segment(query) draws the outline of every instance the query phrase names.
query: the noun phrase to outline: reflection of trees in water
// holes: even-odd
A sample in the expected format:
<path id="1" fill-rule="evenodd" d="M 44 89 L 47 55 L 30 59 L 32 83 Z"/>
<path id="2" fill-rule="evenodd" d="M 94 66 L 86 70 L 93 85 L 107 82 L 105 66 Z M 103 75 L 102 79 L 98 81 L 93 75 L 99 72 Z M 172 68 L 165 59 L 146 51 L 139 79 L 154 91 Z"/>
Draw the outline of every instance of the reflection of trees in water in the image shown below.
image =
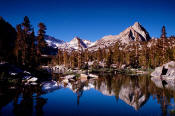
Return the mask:
<path id="1" fill-rule="evenodd" d="M 149 95 L 144 91 L 143 91 L 144 89 L 143 88 L 145 85 L 138 81 L 142 81 L 138 78 L 140 77 L 134 76 L 130 76 L 128 77 L 123 77 L 121 78 L 125 78 L 125 79 L 121 85 L 119 91 L 119 98 L 128 104 L 135 108 L 135 110 L 137 110 L 146 103 L 146 102 L 149 97 Z M 118 78 L 117 76 L 116 78 Z"/>
<path id="2" fill-rule="evenodd" d="M 13 111 L 15 115 L 20 116 L 31 116 L 34 112 L 34 108 L 36 109 L 36 115 L 43 115 L 42 106 L 43 108 L 44 104 L 46 104 L 47 99 L 46 99 L 39 97 L 41 93 L 41 91 L 40 87 L 34 86 L 24 86 L 26 87 L 21 87 L 19 88 L 17 93 L 18 93 L 15 98 L 14 101 L 14 107 Z M 22 98 L 20 98 L 20 95 L 22 95 Z M 36 103 L 35 107 L 34 107 L 34 103 Z M 32 96 L 35 94 L 36 94 L 36 96 Z M 23 100 L 20 100 L 21 99 Z"/>
<path id="3" fill-rule="evenodd" d="M 151 95 L 152 95 L 154 99 L 157 99 L 158 103 L 161 105 L 162 115 L 166 115 L 167 113 L 167 106 L 169 105 L 171 97 L 175 97 L 175 91 L 170 90 L 156 87 L 154 83 L 151 81 L 150 76 L 132 76 L 120 74 L 118 74 L 113 77 L 109 76 L 107 76 L 101 77 L 97 80 L 90 79 L 83 83 L 81 82 L 72 82 L 72 89 L 77 95 L 77 104 L 79 104 L 80 97 L 82 96 L 84 89 L 85 86 L 88 86 L 88 83 L 90 83 L 94 85 L 94 88 L 101 92 L 102 94 L 111 96 L 115 96 L 116 100 L 117 102 L 119 98 L 136 109 L 137 110 L 145 104 Z M 119 95 L 123 93 L 124 93 L 124 97 L 128 98 L 126 99 L 121 99 Z M 124 88 L 128 91 L 122 91 L 122 90 Z"/>
<path id="4" fill-rule="evenodd" d="M 85 85 L 85 83 L 82 83 L 80 80 L 77 85 L 77 91 L 76 89 L 77 99 L 77 105 L 79 105 L 80 99 L 80 98 L 83 94 L 83 88 Z"/>
<path id="5" fill-rule="evenodd" d="M 16 89 L 8 89 L 8 86 L 3 84 L 4 83 L 0 83 L 0 112 L 2 108 L 10 102 L 12 101 L 12 98 L 13 100 L 16 95 Z"/>
<path id="6" fill-rule="evenodd" d="M 36 115 L 38 116 L 42 116 L 43 114 L 43 106 L 47 103 L 47 99 L 41 97 L 37 97 L 39 98 L 36 98 L 36 107 L 35 105 L 36 111 Z"/>
<path id="7" fill-rule="evenodd" d="M 121 91 L 121 87 L 129 87 L 134 92 L 131 94 L 127 94 L 129 95 L 128 97 L 130 100 L 133 96 L 135 97 L 134 100 L 135 103 L 138 104 L 139 100 L 141 97 L 141 96 L 145 96 L 145 101 L 136 107 L 138 109 L 144 105 L 149 98 L 150 95 L 153 95 L 153 98 L 156 98 L 159 104 L 161 105 L 162 115 L 166 115 L 167 113 L 167 107 L 170 103 L 170 100 L 173 96 L 175 99 L 175 91 L 170 90 L 156 87 L 154 83 L 151 80 L 149 76 L 132 76 L 122 75 L 119 74 L 113 77 L 105 76 L 107 77 L 102 77 L 96 81 L 96 86 L 94 87 L 102 92 L 106 90 L 100 90 L 101 86 L 103 86 L 103 83 L 105 83 L 107 87 L 108 94 L 111 95 L 114 93 L 116 100 L 118 100 L 120 91 Z M 106 92 L 105 93 L 106 95 Z"/>
<path id="8" fill-rule="evenodd" d="M 171 90 L 171 88 L 169 89 L 164 88 L 164 87 L 162 88 L 156 87 L 154 83 L 151 81 L 149 85 L 149 90 L 151 94 L 152 94 L 154 99 L 157 99 L 157 103 L 161 105 L 161 108 L 160 106 L 162 113 L 162 115 L 165 116 L 170 112 L 167 112 L 171 109 L 168 110 L 168 106 L 171 105 L 172 105 L 171 102 L 171 98 L 174 98 L 174 102 L 175 100 L 175 91 Z"/>
<path id="9" fill-rule="evenodd" d="M 80 98 L 83 94 L 84 89 L 83 91 L 84 86 L 88 83 L 84 82 L 81 82 L 79 79 L 77 82 L 73 82 L 71 83 L 72 87 L 72 90 L 76 93 L 77 97 L 77 105 L 81 104 L 80 103 Z"/>

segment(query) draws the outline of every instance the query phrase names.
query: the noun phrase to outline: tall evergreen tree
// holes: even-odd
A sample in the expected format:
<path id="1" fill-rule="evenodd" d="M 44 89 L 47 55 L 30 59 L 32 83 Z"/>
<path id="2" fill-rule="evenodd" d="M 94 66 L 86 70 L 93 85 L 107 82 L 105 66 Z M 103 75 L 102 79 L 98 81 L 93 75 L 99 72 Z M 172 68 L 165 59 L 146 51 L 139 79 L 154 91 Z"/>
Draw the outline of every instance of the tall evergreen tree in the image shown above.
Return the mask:
<path id="1" fill-rule="evenodd" d="M 23 44 L 22 46 L 23 42 L 23 31 L 21 27 L 21 24 L 20 24 L 16 26 L 17 32 L 17 37 L 15 45 L 15 54 L 17 61 L 17 63 L 22 64 L 22 57 L 23 53 L 22 55 L 23 46 L 22 48 Z"/>
<path id="2" fill-rule="evenodd" d="M 113 64 L 112 55 L 112 51 L 110 47 L 108 50 L 106 61 L 107 68 L 108 66 L 110 69 L 112 62 Z"/>
<path id="3" fill-rule="evenodd" d="M 166 53 L 165 48 L 166 34 L 166 30 L 164 25 L 162 28 L 161 41 L 162 39 L 162 50 L 163 60 L 163 64 L 165 61 L 165 51 Z"/>
<path id="4" fill-rule="evenodd" d="M 24 28 L 24 32 L 27 33 L 30 31 L 31 31 L 31 26 L 30 21 L 28 16 L 26 16 L 25 15 L 24 20 L 22 24 L 23 28 Z"/>
<path id="5" fill-rule="evenodd" d="M 44 23 L 39 23 L 38 26 L 39 28 L 37 40 L 38 42 L 37 54 L 40 55 L 44 53 L 46 49 L 47 45 L 44 39 L 47 27 L 46 29 L 46 25 L 45 27 Z"/>
<path id="6" fill-rule="evenodd" d="M 22 33 L 23 35 L 21 39 L 22 47 L 21 45 L 22 49 L 21 47 L 22 51 L 22 64 L 25 65 L 29 65 L 30 63 L 31 49 L 30 51 L 31 47 L 31 41 L 30 43 L 31 39 L 31 36 L 30 38 L 31 34 L 31 25 L 28 17 L 26 16 L 25 15 L 24 20 L 21 26 L 23 30 Z"/>

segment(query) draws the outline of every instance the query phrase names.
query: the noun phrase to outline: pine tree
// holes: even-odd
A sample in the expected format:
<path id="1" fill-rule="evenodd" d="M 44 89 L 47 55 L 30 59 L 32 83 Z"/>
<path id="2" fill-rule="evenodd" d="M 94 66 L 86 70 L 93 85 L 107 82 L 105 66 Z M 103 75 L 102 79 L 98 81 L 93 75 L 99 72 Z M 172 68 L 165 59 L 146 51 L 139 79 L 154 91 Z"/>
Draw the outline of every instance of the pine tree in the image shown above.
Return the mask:
<path id="1" fill-rule="evenodd" d="M 82 65 L 82 56 L 81 52 L 78 52 L 78 69 L 81 69 Z"/>
<path id="2" fill-rule="evenodd" d="M 112 51 L 110 47 L 108 50 L 108 52 L 106 60 L 106 64 L 108 68 L 110 68 L 112 63 L 113 63 L 112 58 Z"/>
<path id="3" fill-rule="evenodd" d="M 82 65 L 82 54 L 83 50 L 80 44 L 80 39 L 78 38 L 77 37 L 78 41 L 78 69 L 81 69 Z"/>
<path id="4" fill-rule="evenodd" d="M 103 59 L 102 56 L 102 52 L 101 48 L 98 48 L 97 55 L 97 61 L 99 65 L 99 61 L 100 63 Z"/>
<path id="5" fill-rule="evenodd" d="M 24 20 L 22 24 L 23 33 L 21 34 L 23 34 L 22 43 L 23 44 L 22 49 L 22 64 L 25 65 L 29 65 L 30 63 L 30 57 L 31 53 L 30 55 L 31 50 L 30 52 L 31 46 L 31 42 L 30 44 L 31 39 L 30 37 L 31 33 L 30 30 L 31 32 L 31 27 L 29 19 L 26 15 L 24 18 Z"/>
<path id="6" fill-rule="evenodd" d="M 43 24 L 45 23 L 39 23 L 38 26 L 39 27 L 37 40 L 38 42 L 37 54 L 40 56 L 42 53 L 43 55 L 46 49 L 47 45 L 44 39 L 46 31 L 45 33 L 46 28 L 47 29 L 45 25 Z"/>
<path id="7" fill-rule="evenodd" d="M 86 49 L 84 55 L 85 53 L 85 62 L 88 63 L 89 59 L 89 53 L 88 49 Z"/>
<path id="8" fill-rule="evenodd" d="M 30 22 L 28 16 L 25 16 L 24 19 L 24 23 L 23 21 L 22 25 L 24 28 L 24 32 L 27 33 L 30 31 L 31 31 L 31 27 Z"/>
<path id="9" fill-rule="evenodd" d="M 120 54 L 119 43 L 117 41 L 114 48 L 113 60 L 115 64 L 119 65 L 121 61 L 120 60 Z"/>
<path id="10" fill-rule="evenodd" d="M 143 49 L 139 52 L 141 52 L 139 58 L 139 66 L 141 66 L 145 68 L 147 68 L 147 55 L 146 57 L 147 53 L 146 55 L 146 49 Z"/>
<path id="11" fill-rule="evenodd" d="M 17 38 L 15 44 L 15 54 L 17 62 L 17 63 L 22 64 L 22 53 L 23 47 L 22 49 L 23 44 L 22 46 L 23 42 L 23 32 L 20 24 L 16 26 L 17 32 Z"/>
<path id="12" fill-rule="evenodd" d="M 166 53 L 165 48 L 166 34 L 166 30 L 164 25 L 162 28 L 161 41 L 162 39 L 162 47 L 163 61 L 163 65 L 165 61 L 165 51 Z"/>
<path id="13" fill-rule="evenodd" d="M 36 51 L 36 45 L 35 44 L 36 40 L 34 32 L 34 29 L 32 29 L 32 31 L 30 35 L 30 61 L 31 65 L 36 65 L 37 62 L 36 61 L 37 57 L 36 59 L 37 56 Z"/>
<path id="14" fill-rule="evenodd" d="M 62 65 L 63 61 L 63 53 L 59 48 L 58 50 L 57 59 L 58 57 L 57 61 L 58 59 L 58 64 L 61 65 Z"/>
<path id="15" fill-rule="evenodd" d="M 74 51 L 73 51 L 70 56 L 70 66 L 71 68 L 75 68 L 76 64 L 76 55 Z"/>
<path id="16" fill-rule="evenodd" d="M 139 51 L 139 39 L 138 41 L 139 37 L 138 39 L 138 33 L 136 33 L 136 35 L 135 40 L 136 38 L 135 43 L 135 65 L 134 63 L 135 66 L 133 67 L 138 68 L 139 64 L 138 57 L 139 59 L 138 49 Z"/>
<path id="17" fill-rule="evenodd" d="M 64 66 L 68 67 L 68 55 L 67 51 L 64 51 L 63 55 L 64 59 Z"/>

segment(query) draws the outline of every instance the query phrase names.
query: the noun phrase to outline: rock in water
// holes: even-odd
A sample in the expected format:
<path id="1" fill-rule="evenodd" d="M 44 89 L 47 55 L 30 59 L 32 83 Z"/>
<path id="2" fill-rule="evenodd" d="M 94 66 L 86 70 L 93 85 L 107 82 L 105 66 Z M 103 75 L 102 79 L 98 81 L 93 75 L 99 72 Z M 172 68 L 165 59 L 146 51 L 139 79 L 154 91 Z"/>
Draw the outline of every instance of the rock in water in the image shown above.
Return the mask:
<path id="1" fill-rule="evenodd" d="M 42 90 L 46 92 L 50 92 L 55 90 L 58 89 L 59 89 L 59 87 L 56 81 L 45 81 L 47 82 L 43 82 L 42 85 Z"/>
<path id="2" fill-rule="evenodd" d="M 175 79 L 175 62 L 173 61 L 171 61 L 159 67 L 155 68 L 155 71 L 151 73 L 151 76 L 155 77 L 159 77 L 162 76 L 164 78 Z"/>
<path id="3" fill-rule="evenodd" d="M 170 61 L 172 62 L 169 62 L 161 66 L 156 68 L 155 71 L 151 73 L 152 78 L 150 79 L 157 85 L 155 86 L 159 87 L 173 88 L 174 89 L 175 87 L 174 85 L 175 81 L 175 63 L 174 61 Z"/>
<path id="4" fill-rule="evenodd" d="M 28 82 L 36 82 L 38 79 L 39 78 L 33 77 L 29 79 Z"/>
<path id="5" fill-rule="evenodd" d="M 98 76 L 94 74 L 92 74 L 87 75 L 91 78 L 96 78 L 97 80 Z"/>
<path id="6" fill-rule="evenodd" d="M 85 82 L 88 78 L 88 75 L 84 74 L 81 74 L 80 77 L 81 82 Z"/>
<path id="7" fill-rule="evenodd" d="M 59 78 L 68 79 L 72 79 L 76 77 L 75 75 L 66 75 L 68 76 L 61 77 Z"/>

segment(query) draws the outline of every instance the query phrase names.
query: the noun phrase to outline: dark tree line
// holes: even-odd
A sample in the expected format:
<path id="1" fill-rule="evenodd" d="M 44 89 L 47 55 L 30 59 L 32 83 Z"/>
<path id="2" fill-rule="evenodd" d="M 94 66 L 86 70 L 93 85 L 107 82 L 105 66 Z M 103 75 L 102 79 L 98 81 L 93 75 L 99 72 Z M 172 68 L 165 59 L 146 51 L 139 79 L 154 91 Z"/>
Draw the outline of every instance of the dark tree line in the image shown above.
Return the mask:
<path id="1" fill-rule="evenodd" d="M 4 61 L 9 61 L 13 60 L 13 62 L 19 64 L 19 65 L 30 66 L 35 66 L 39 64 L 40 64 L 40 62 L 42 54 L 45 54 L 46 48 L 47 50 L 47 45 L 44 39 L 46 27 L 43 23 L 39 23 L 38 26 L 39 27 L 38 34 L 39 35 L 35 36 L 34 29 L 30 23 L 29 17 L 25 16 L 23 21 L 20 25 L 19 23 L 16 27 L 16 30 L 8 23 L 1 17 L 0 20 L 0 52 L 1 56 L 0 59 Z"/>
<path id="2" fill-rule="evenodd" d="M 59 49 L 58 52 L 57 56 L 53 59 L 53 63 L 55 64 L 59 64 L 59 65 L 63 64 L 68 67 L 73 68 L 77 68 L 75 67 L 82 68 L 86 68 L 88 67 L 87 63 L 89 62 L 93 62 L 92 68 L 100 68 L 107 67 L 109 68 L 114 66 L 114 64 L 116 68 L 121 68 L 123 64 L 126 67 L 137 68 L 141 68 L 145 69 L 154 68 L 174 59 L 175 61 L 175 37 L 171 36 L 172 37 L 166 37 L 166 33 L 165 26 L 162 27 L 161 37 L 156 39 L 152 39 L 146 42 L 142 41 L 144 42 L 138 41 L 137 34 L 135 41 L 129 43 L 131 44 L 127 45 L 124 45 L 119 42 L 116 43 L 115 46 L 111 46 L 106 48 L 99 48 L 98 50 L 94 52 L 88 51 L 88 49 L 84 50 L 80 49 L 77 51 L 70 52 L 62 50 Z M 101 65 L 101 63 L 104 63 L 104 66 Z"/>
<path id="3" fill-rule="evenodd" d="M 15 45 L 16 36 L 17 34 L 15 29 L 7 22 L 1 17 L 0 18 L 0 61 L 6 60 L 11 61 L 12 61 L 12 60 L 14 57 L 14 52 L 13 52 Z"/>

